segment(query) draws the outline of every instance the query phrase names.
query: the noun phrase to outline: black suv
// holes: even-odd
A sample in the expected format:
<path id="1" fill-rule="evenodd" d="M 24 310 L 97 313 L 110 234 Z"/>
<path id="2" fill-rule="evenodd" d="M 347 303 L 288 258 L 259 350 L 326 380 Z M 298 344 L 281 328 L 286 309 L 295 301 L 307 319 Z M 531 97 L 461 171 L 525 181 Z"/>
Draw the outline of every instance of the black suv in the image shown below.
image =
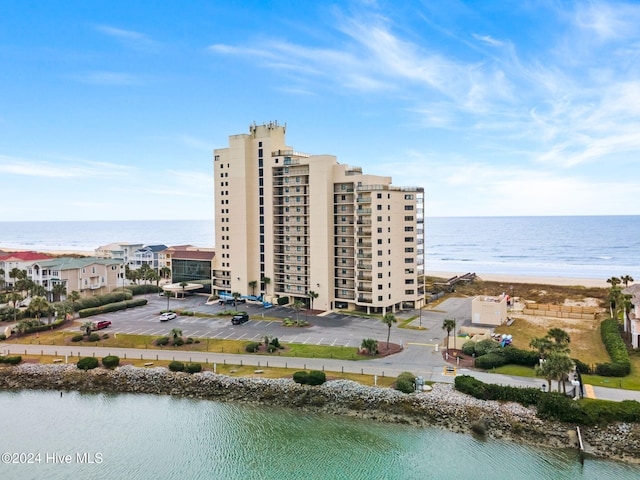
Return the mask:
<path id="1" fill-rule="evenodd" d="M 232 317 L 231 321 L 233 325 L 239 325 L 248 321 L 249 321 L 249 315 L 246 313 L 242 313 L 236 315 Z"/>

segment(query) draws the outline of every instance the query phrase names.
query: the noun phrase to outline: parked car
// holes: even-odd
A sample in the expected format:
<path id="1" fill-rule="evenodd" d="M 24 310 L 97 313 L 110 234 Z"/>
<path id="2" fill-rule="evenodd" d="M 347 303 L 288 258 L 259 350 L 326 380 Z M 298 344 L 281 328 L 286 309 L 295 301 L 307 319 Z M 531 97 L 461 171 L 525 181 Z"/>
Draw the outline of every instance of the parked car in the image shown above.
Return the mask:
<path id="1" fill-rule="evenodd" d="M 176 318 L 177 314 L 173 312 L 166 312 L 160 315 L 160 321 L 163 322 L 171 320 Z"/>
<path id="2" fill-rule="evenodd" d="M 249 316 L 248 314 L 243 312 L 232 317 L 231 321 L 233 325 L 239 325 L 248 321 L 249 321 Z"/>
<path id="3" fill-rule="evenodd" d="M 113 322 L 109 321 L 99 321 L 94 324 L 94 330 L 100 330 L 106 328 L 108 328 L 111 324 Z"/>

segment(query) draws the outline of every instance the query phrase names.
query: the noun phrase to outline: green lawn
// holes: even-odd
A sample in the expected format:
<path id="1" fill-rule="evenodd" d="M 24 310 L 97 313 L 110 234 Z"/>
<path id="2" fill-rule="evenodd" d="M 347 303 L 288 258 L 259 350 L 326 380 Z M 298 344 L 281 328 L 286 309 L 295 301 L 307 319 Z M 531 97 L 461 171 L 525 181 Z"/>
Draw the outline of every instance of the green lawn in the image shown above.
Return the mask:
<path id="1" fill-rule="evenodd" d="M 535 372 L 533 368 L 519 365 L 511 365 L 505 365 L 501 367 L 496 368 L 489 371 L 490 373 L 494 373 L 532 378 L 536 376 Z"/>

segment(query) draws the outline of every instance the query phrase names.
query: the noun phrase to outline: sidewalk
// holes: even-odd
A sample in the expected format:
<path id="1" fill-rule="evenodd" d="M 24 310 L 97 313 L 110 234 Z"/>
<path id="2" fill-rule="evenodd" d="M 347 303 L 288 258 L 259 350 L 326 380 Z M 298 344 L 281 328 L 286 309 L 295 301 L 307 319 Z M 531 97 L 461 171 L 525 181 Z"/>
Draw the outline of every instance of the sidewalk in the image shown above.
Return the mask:
<path id="1" fill-rule="evenodd" d="M 394 356 L 393 362 L 388 358 L 355 361 L 313 358 L 269 356 L 153 349 L 145 349 L 32 345 L 0 343 L 0 355 L 47 355 L 56 356 L 64 362 L 75 363 L 79 357 L 116 355 L 123 359 L 141 359 L 151 362 L 160 360 L 171 361 L 196 362 L 206 364 L 220 364 L 249 365 L 257 368 L 274 367 L 308 370 L 321 370 L 329 372 L 344 372 L 357 374 L 395 377 L 405 371 L 410 371 L 428 381 L 446 383 L 453 383 L 456 376 L 445 374 L 445 364 L 429 366 L 412 363 L 408 360 L 403 364 L 404 352 Z M 486 383 L 524 387 L 542 388 L 547 382 L 540 378 L 519 377 L 478 371 L 449 365 L 456 368 L 456 375 L 470 375 Z M 628 400 L 640 401 L 640 391 L 593 386 L 593 391 L 597 399 L 617 401 Z"/>

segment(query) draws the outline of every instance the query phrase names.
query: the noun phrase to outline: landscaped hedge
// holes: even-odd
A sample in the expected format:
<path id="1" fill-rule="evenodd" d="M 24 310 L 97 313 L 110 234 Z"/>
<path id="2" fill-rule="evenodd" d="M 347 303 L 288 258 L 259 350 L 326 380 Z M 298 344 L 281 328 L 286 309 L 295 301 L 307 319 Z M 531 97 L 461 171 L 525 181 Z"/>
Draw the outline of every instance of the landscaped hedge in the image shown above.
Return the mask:
<path id="1" fill-rule="evenodd" d="M 105 368 L 114 368 L 118 366 L 119 364 L 119 357 L 114 355 L 111 355 L 107 356 L 102 359 L 102 363 Z"/>
<path id="2" fill-rule="evenodd" d="M 95 315 L 113 312 L 135 307 L 142 306 L 147 304 L 147 299 L 138 299 L 134 300 L 106 304 L 101 306 L 83 309 L 78 311 L 80 318 L 84 318 Z"/>
<path id="3" fill-rule="evenodd" d="M 295 383 L 301 384 L 316 385 L 320 385 L 326 382 L 326 377 L 325 373 L 321 371 L 316 371 L 314 370 L 309 372 L 303 371 L 298 371 L 293 374 L 293 379 Z"/>
<path id="4" fill-rule="evenodd" d="M 258 351 L 261 345 L 261 343 L 257 342 L 249 342 L 245 347 L 245 351 L 249 353 L 254 353 Z"/>
<path id="5" fill-rule="evenodd" d="M 504 355 L 500 353 L 488 353 L 478 357 L 475 361 L 475 367 L 487 370 L 499 367 L 505 365 L 507 361 Z"/>
<path id="6" fill-rule="evenodd" d="M 456 376 L 454 385 L 457 390 L 483 400 L 490 400 L 513 401 L 520 403 L 526 406 L 538 403 L 540 397 L 543 393 L 537 388 L 530 387 L 522 388 L 492 384 L 487 384 L 473 377 L 466 375 Z"/>
<path id="7" fill-rule="evenodd" d="M 50 330 L 55 328 L 65 323 L 65 319 L 62 319 L 57 321 L 50 324 L 44 324 L 31 327 L 29 327 L 23 332 L 26 334 L 41 332 Z"/>
<path id="8" fill-rule="evenodd" d="M 502 353 L 504 354 L 507 364 L 513 364 L 532 367 L 539 364 L 539 353 L 534 350 L 525 350 L 516 348 L 512 346 L 507 346 L 502 349 Z"/>
<path id="9" fill-rule="evenodd" d="M 175 372 L 181 372 L 185 370 L 185 366 L 183 362 L 177 361 L 172 361 L 169 365 L 169 370 Z"/>
<path id="10" fill-rule="evenodd" d="M 185 370 L 188 373 L 198 373 L 202 371 L 202 365 L 199 363 L 191 363 L 186 365 Z"/>
<path id="11" fill-rule="evenodd" d="M 16 365 L 22 362 L 22 357 L 20 356 L 0 356 L 0 363 L 5 363 L 13 365 Z"/>
<path id="12" fill-rule="evenodd" d="M 396 390 L 400 391 L 407 394 L 415 392 L 415 380 L 416 378 L 414 374 L 410 372 L 403 372 L 397 377 L 395 386 Z"/>
<path id="13" fill-rule="evenodd" d="M 530 387 L 524 388 L 488 384 L 469 376 L 458 376 L 455 380 L 455 386 L 457 390 L 483 400 L 491 400 L 514 401 L 525 405 L 536 405 L 539 417 L 544 418 L 550 418 L 574 424 L 593 425 L 601 423 L 624 422 L 631 422 L 640 423 L 640 402 L 628 400 L 620 402 L 590 399 L 583 399 L 576 401 L 562 394 L 554 392 L 543 392 L 539 389 Z"/>
<path id="14" fill-rule="evenodd" d="M 280 305 L 285 305 L 289 303 L 289 297 L 287 296 L 283 297 L 279 297 L 277 300 L 277 304 Z"/>
<path id="15" fill-rule="evenodd" d="M 108 294 L 82 298 L 75 302 L 74 303 L 74 310 L 78 311 L 89 308 L 94 308 L 111 303 L 121 302 L 132 298 L 132 292 L 129 290 L 122 291 L 120 290 L 109 294 Z"/>
<path id="16" fill-rule="evenodd" d="M 94 369 L 98 367 L 99 363 L 97 359 L 93 357 L 87 357 L 80 359 L 76 364 L 78 369 L 87 370 Z"/>
<path id="17" fill-rule="evenodd" d="M 158 293 L 162 291 L 162 288 L 153 284 L 142 284 L 138 285 L 131 285 L 126 287 L 126 290 L 130 291 L 134 295 L 139 295 L 151 293 Z"/>
<path id="18" fill-rule="evenodd" d="M 611 363 L 597 364 L 595 371 L 596 374 L 604 376 L 623 377 L 629 374 L 631 368 L 629 355 L 625 344 L 622 338 L 617 321 L 613 319 L 607 319 L 602 321 L 600 327 L 602 340 L 611 359 Z"/>

